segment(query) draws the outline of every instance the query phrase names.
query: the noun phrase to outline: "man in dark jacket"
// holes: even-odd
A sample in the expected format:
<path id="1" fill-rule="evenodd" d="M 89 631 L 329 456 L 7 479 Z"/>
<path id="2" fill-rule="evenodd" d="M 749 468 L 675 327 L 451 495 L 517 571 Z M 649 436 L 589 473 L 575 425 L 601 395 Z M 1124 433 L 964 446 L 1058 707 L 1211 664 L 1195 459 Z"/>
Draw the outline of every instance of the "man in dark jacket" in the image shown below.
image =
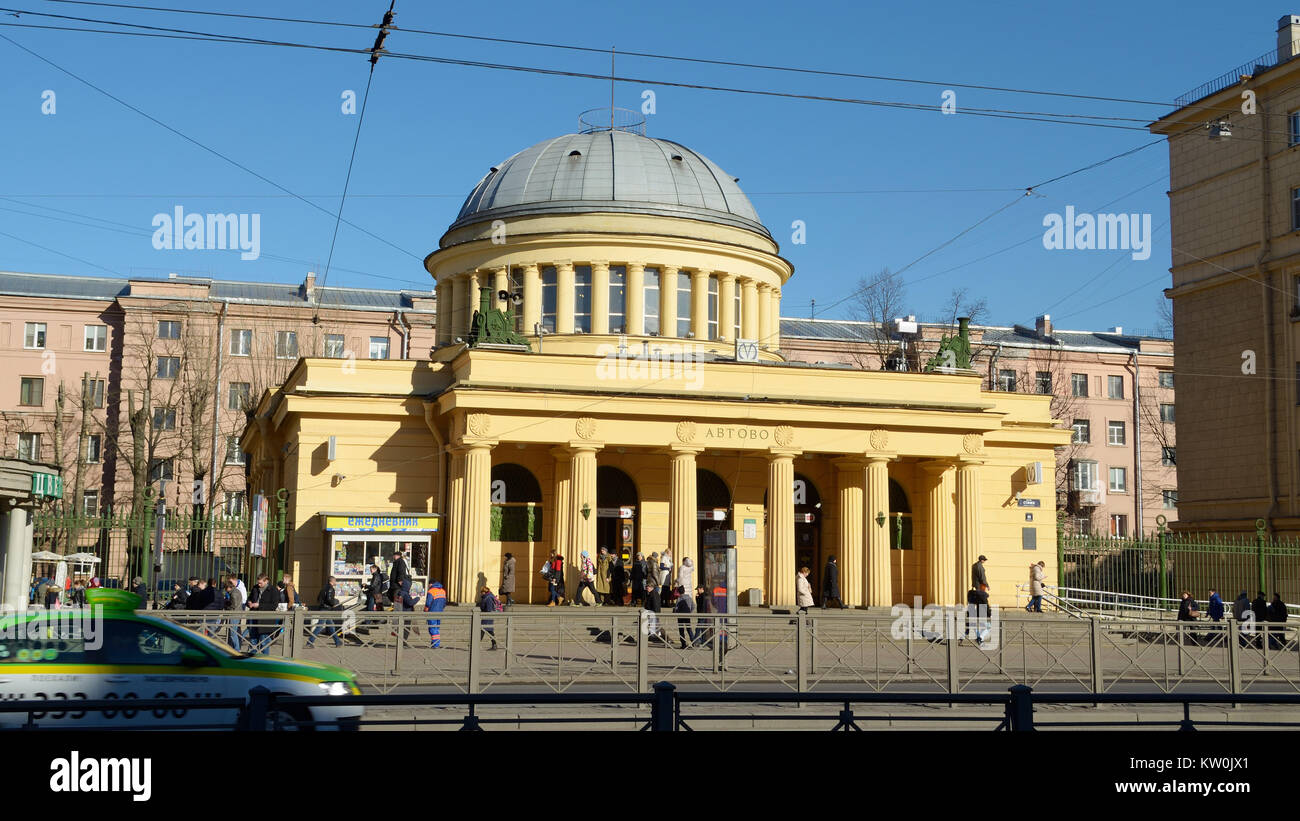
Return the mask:
<path id="1" fill-rule="evenodd" d="M 1275 592 L 1273 600 L 1267 607 L 1268 621 L 1272 624 L 1282 624 L 1287 621 L 1288 615 L 1286 606 L 1279 593 Z M 1269 639 L 1270 647 L 1274 649 L 1280 649 L 1284 646 L 1285 628 L 1269 626 Z"/>
<path id="2" fill-rule="evenodd" d="M 378 611 L 382 602 L 384 578 L 379 568 L 376 564 L 370 564 L 371 577 L 366 589 L 366 611 Z"/>
<path id="3" fill-rule="evenodd" d="M 644 601 L 647 576 L 647 565 L 643 554 L 638 552 L 635 556 L 630 571 L 630 577 L 633 605 L 638 605 Z"/>
<path id="4" fill-rule="evenodd" d="M 978 591 L 981 590 L 981 585 L 985 588 L 989 588 L 985 565 L 987 558 L 985 555 L 980 555 L 976 563 L 972 565 L 971 573 L 972 573 L 971 589 Z"/>
<path id="5" fill-rule="evenodd" d="M 821 594 L 821 608 L 826 610 L 827 602 L 831 599 L 835 599 L 841 609 L 846 609 L 841 597 L 839 583 L 839 570 L 836 558 L 833 554 L 828 559 L 824 574 L 824 581 Z"/>
<path id="6" fill-rule="evenodd" d="M 1256 598 L 1252 601 L 1251 609 L 1254 625 L 1254 631 L 1257 635 L 1256 642 L 1258 646 L 1262 647 L 1264 643 L 1264 635 L 1267 631 L 1266 626 L 1268 622 L 1268 604 L 1264 591 L 1259 591 Z"/>
<path id="7" fill-rule="evenodd" d="M 187 609 L 194 610 L 203 610 L 211 602 L 212 594 L 209 590 L 206 580 L 200 579 L 196 579 L 187 603 Z"/>
<path id="8" fill-rule="evenodd" d="M 133 591 L 141 600 L 141 608 L 148 608 L 149 604 L 149 599 L 148 588 L 145 584 L 142 577 L 137 576 L 132 579 Z"/>
<path id="9" fill-rule="evenodd" d="M 696 604 L 691 592 L 680 586 L 676 590 L 677 597 L 673 612 L 688 614 L 695 613 Z M 696 631 L 691 626 L 692 622 L 690 618 L 678 618 L 679 637 L 681 642 L 681 649 L 685 649 L 689 646 L 694 646 L 696 642 Z"/>
<path id="10" fill-rule="evenodd" d="M 1208 614 L 1211 620 L 1215 622 L 1221 621 L 1224 615 L 1224 603 L 1221 597 L 1215 589 L 1211 587 L 1208 608 Z"/>
<path id="11" fill-rule="evenodd" d="M 400 550 L 394 554 L 389 580 L 390 586 L 390 598 L 396 603 L 409 593 L 411 578 L 408 566 L 404 556 Z"/>
<path id="12" fill-rule="evenodd" d="M 1196 603 L 1189 591 L 1183 591 L 1181 595 L 1181 600 L 1177 616 L 1177 621 L 1195 621 L 1200 617 L 1200 613 L 1196 608 Z"/>
<path id="13" fill-rule="evenodd" d="M 256 604 L 252 609 L 262 612 L 276 612 L 282 600 L 280 590 L 274 585 L 270 584 L 270 577 L 265 573 L 258 576 L 256 587 L 252 594 L 256 596 Z M 268 620 L 250 621 L 249 633 L 255 650 L 265 654 L 268 650 L 271 637 L 276 633 L 276 627 L 273 621 Z"/>
<path id="14" fill-rule="evenodd" d="M 977 645 L 982 644 L 986 633 L 989 629 L 988 622 L 990 617 L 989 598 L 986 584 L 979 587 L 970 589 L 967 595 L 967 638 L 973 639 Z"/>
<path id="15" fill-rule="evenodd" d="M 343 608 L 336 595 L 336 578 L 331 576 L 327 580 L 325 585 L 318 595 L 315 609 L 319 611 L 341 611 Z M 337 620 L 318 618 L 316 627 L 308 634 L 307 648 L 313 647 L 315 639 L 322 631 L 329 630 L 328 635 L 333 638 L 334 646 L 338 647 L 342 645 Z"/>
<path id="16" fill-rule="evenodd" d="M 652 614 L 658 614 L 661 610 L 661 601 L 659 589 L 653 578 L 646 578 L 644 585 L 644 608 Z M 658 621 L 657 615 L 651 615 L 648 620 L 647 643 L 651 636 L 656 636 L 665 643 L 667 642 Z"/>

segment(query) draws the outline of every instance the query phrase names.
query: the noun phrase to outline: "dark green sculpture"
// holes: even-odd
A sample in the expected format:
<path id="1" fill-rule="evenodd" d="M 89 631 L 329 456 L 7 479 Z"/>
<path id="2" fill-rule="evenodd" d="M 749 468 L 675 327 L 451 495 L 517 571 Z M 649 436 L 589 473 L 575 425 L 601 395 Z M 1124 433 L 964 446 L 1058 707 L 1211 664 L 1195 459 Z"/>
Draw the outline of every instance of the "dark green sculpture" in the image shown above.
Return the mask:
<path id="1" fill-rule="evenodd" d="M 481 344 L 519 345 L 531 351 L 529 341 L 515 330 L 515 312 L 514 303 L 504 291 L 501 295 L 508 306 L 506 311 L 491 307 L 494 290 L 489 287 L 480 287 L 480 306 L 473 316 L 468 338 L 468 347 L 475 347 Z"/>
<path id="2" fill-rule="evenodd" d="M 933 372 L 943 368 L 970 369 L 972 353 L 969 337 L 969 319 L 961 316 L 958 320 L 958 334 L 950 336 L 946 335 L 941 338 L 936 354 L 929 360 L 924 368 L 925 372 Z"/>

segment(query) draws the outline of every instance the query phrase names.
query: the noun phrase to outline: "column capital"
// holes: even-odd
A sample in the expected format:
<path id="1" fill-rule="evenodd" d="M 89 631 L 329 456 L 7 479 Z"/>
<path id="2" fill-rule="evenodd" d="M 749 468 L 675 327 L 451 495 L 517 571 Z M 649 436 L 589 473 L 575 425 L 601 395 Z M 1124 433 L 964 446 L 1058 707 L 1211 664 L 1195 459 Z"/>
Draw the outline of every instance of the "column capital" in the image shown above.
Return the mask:
<path id="1" fill-rule="evenodd" d="M 944 458 L 942 459 L 931 459 L 920 462 L 919 466 L 928 473 L 939 474 L 952 470 L 955 466 L 955 458 Z"/>
<path id="2" fill-rule="evenodd" d="M 494 274 L 500 272 L 505 272 L 509 266 L 505 265 L 491 265 L 489 266 L 485 266 L 478 270 L 486 271 Z"/>
<path id="3" fill-rule="evenodd" d="M 580 440 L 570 440 L 566 447 L 560 448 L 568 451 L 572 455 L 576 455 L 580 453 L 594 453 L 599 451 L 604 448 L 605 443 Z"/>
<path id="4" fill-rule="evenodd" d="M 714 270 L 712 273 L 718 277 L 720 281 L 731 281 L 737 279 L 737 275 L 728 271 L 722 270 Z"/>
<path id="5" fill-rule="evenodd" d="M 696 456 L 705 451 L 706 447 L 678 444 L 672 444 L 661 452 L 668 456 L 676 457 L 689 455 Z"/>
<path id="6" fill-rule="evenodd" d="M 572 270 L 574 266 L 573 260 L 561 260 L 553 263 L 553 264 L 557 269 L 557 271 L 563 269 Z"/>
<path id="7" fill-rule="evenodd" d="M 590 264 L 593 270 L 594 271 L 600 269 L 608 270 L 610 265 L 609 261 L 605 260 L 606 261 L 592 261 Z"/>
<path id="8" fill-rule="evenodd" d="M 628 262 L 625 267 L 628 272 L 638 271 L 643 272 L 646 266 L 646 264 L 642 262 Z"/>
<path id="9" fill-rule="evenodd" d="M 888 463 L 897 460 L 899 454 L 890 452 L 873 452 L 865 452 L 862 458 L 869 464 L 874 464 L 883 462 Z"/>
<path id="10" fill-rule="evenodd" d="M 521 268 L 527 271 L 528 270 L 536 271 L 540 269 L 542 263 L 534 262 L 524 262 L 526 263 L 521 263 L 516 266 Z"/>
<path id="11" fill-rule="evenodd" d="M 550 449 L 550 454 L 558 460 L 567 461 L 571 458 L 572 454 L 567 447 L 557 446 Z"/>
<path id="12" fill-rule="evenodd" d="M 757 282 L 756 285 L 757 289 L 761 292 L 769 292 L 772 290 L 773 286 L 767 283 L 761 282 Z"/>
<path id="13" fill-rule="evenodd" d="M 479 450 L 483 449 L 490 450 L 499 444 L 499 440 L 481 437 L 467 436 L 461 437 L 458 443 L 459 448 L 467 452 L 470 450 Z"/>
<path id="14" fill-rule="evenodd" d="M 792 459 L 800 455 L 804 452 L 798 449 L 778 448 L 772 448 L 767 451 L 767 456 L 770 461 L 774 461 L 780 459 Z"/>
<path id="15" fill-rule="evenodd" d="M 961 455 L 954 458 L 955 464 L 959 470 L 973 468 L 985 464 L 988 458 L 980 456 Z"/>
<path id="16" fill-rule="evenodd" d="M 840 471 L 848 472 L 862 469 L 867 464 L 867 460 L 863 457 L 854 455 L 848 455 L 834 458 L 830 460 Z"/>

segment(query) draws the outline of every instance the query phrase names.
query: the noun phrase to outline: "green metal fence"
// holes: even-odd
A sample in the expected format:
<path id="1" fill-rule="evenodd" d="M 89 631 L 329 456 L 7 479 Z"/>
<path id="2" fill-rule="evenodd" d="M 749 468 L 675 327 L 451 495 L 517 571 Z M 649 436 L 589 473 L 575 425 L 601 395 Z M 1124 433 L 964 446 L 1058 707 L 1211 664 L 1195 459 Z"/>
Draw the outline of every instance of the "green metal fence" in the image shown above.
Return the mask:
<path id="1" fill-rule="evenodd" d="M 1231 601 L 1243 590 L 1252 598 L 1262 589 L 1270 599 L 1275 591 L 1287 602 L 1300 601 L 1300 542 L 1270 538 L 1261 519 L 1254 534 L 1219 534 L 1171 533 L 1161 523 L 1157 533 L 1129 539 L 1059 534 L 1058 584 L 1067 587 L 1176 600 L 1183 589 L 1204 600 L 1210 587 L 1216 589 L 1226 601 Z"/>
<path id="2" fill-rule="evenodd" d="M 33 557 L 33 576 L 55 578 L 61 560 L 66 562 L 68 576 L 78 578 L 99 577 L 105 586 L 132 589 L 135 576 L 144 581 L 154 602 L 164 604 L 172 597 L 173 585 L 192 576 L 207 579 L 234 573 L 247 580 L 263 572 L 274 573 L 286 568 L 286 535 L 293 530 L 286 517 L 287 492 L 281 489 L 269 502 L 264 529 L 264 549 L 255 555 L 252 549 L 253 515 L 229 516 L 197 506 L 186 508 L 163 508 L 150 494 L 140 511 L 89 516 L 79 514 L 71 504 L 36 511 L 33 518 L 33 554 L 49 551 L 61 559 Z"/>

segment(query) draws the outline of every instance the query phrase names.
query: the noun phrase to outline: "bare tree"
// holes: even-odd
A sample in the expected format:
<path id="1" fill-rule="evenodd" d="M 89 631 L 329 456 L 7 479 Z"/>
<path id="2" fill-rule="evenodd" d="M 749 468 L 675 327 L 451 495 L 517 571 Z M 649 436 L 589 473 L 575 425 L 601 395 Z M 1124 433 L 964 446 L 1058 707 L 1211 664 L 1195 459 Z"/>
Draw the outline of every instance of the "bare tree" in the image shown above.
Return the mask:
<path id="1" fill-rule="evenodd" d="M 850 313 L 855 320 L 864 323 L 863 341 L 864 345 L 862 353 L 854 353 L 855 364 L 863 369 L 882 368 L 901 351 L 905 351 L 902 341 L 898 339 L 891 329 L 893 319 L 904 315 L 905 284 L 900 276 L 885 268 L 870 277 L 864 277 L 859 280 L 852 302 Z"/>
<path id="2" fill-rule="evenodd" d="M 978 298 L 969 295 L 968 289 L 963 287 L 953 289 L 934 321 L 945 324 L 950 328 L 956 328 L 958 324 L 957 319 L 963 317 L 968 318 L 971 324 L 978 324 L 982 322 L 988 313 L 987 299 L 982 297 Z"/>
<path id="3" fill-rule="evenodd" d="M 1173 338 L 1174 323 L 1173 319 L 1172 300 L 1162 295 L 1157 298 L 1157 321 L 1156 330 L 1159 335 L 1169 338 Z"/>

